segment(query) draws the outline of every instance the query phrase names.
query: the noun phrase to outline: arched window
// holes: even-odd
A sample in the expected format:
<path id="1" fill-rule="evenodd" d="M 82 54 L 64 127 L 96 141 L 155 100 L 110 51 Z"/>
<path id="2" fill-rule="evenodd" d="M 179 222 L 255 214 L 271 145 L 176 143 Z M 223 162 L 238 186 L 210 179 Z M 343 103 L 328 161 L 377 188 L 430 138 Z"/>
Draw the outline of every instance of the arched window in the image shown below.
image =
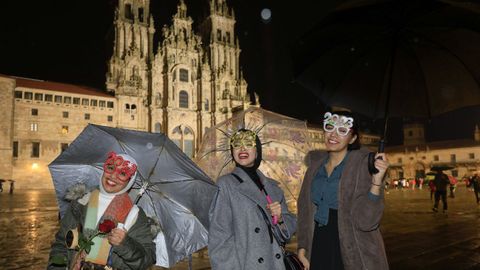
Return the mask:
<path id="1" fill-rule="evenodd" d="M 184 69 L 180 69 L 179 72 L 179 77 L 180 81 L 185 82 L 189 82 L 188 75 L 188 70 Z"/>
<path id="2" fill-rule="evenodd" d="M 185 91 L 183 90 L 179 92 L 179 107 L 182 108 L 188 108 L 189 100 L 188 100 L 189 98 L 188 93 Z"/>
<path id="3" fill-rule="evenodd" d="M 125 105 L 125 109 L 130 109 L 130 105 L 128 103 L 126 104 Z"/>
<path id="4" fill-rule="evenodd" d="M 172 131 L 172 135 L 170 139 L 189 157 L 193 157 L 195 152 L 195 147 L 194 140 L 195 138 L 193 130 L 191 128 L 183 126 L 176 126 Z"/>
<path id="5" fill-rule="evenodd" d="M 156 124 L 155 122 L 154 132 L 157 133 L 161 133 L 161 125 L 158 121 Z"/>
<path id="6" fill-rule="evenodd" d="M 186 127 L 185 127 L 184 131 L 183 142 L 183 150 L 186 155 L 191 158 L 194 154 L 194 136 L 193 132 L 190 128 Z"/>

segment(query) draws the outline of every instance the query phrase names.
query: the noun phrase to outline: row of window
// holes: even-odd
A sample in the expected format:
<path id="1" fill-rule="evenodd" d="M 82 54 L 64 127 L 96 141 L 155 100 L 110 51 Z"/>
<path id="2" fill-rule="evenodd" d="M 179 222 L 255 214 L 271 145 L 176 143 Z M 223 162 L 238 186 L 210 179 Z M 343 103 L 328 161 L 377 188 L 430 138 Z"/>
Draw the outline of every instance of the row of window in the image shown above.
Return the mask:
<path id="1" fill-rule="evenodd" d="M 456 162 L 456 154 L 451 154 L 450 157 L 450 162 Z M 469 153 L 468 156 L 469 159 L 475 159 L 475 153 Z M 433 161 L 440 161 L 439 155 L 434 155 L 433 157 Z M 402 163 L 403 162 L 402 158 L 398 158 L 398 163 Z M 426 158 L 426 156 L 422 156 L 422 159 L 425 160 Z M 414 158 L 412 157 L 409 159 L 413 160 Z"/>
<path id="2" fill-rule="evenodd" d="M 88 106 L 97 107 L 101 107 L 114 108 L 114 101 L 109 101 L 93 99 L 65 96 L 56 95 L 39 93 L 27 92 L 28 91 L 22 92 L 24 91 L 15 90 L 15 98 L 22 99 L 40 101 L 70 104 Z"/>
<path id="3" fill-rule="evenodd" d="M 35 132 L 39 131 L 38 130 L 38 123 L 30 123 L 30 131 Z M 68 134 L 68 126 L 62 126 L 62 134 Z M 113 116 L 110 115 L 106 117 L 108 122 L 113 122 Z M 90 118 L 90 114 L 85 114 L 84 118 L 86 119 L 84 120 L 89 120 Z M 68 118 L 68 112 L 63 112 L 66 113 Z M 132 120 L 134 120 L 133 117 Z"/>
<path id="4" fill-rule="evenodd" d="M 40 142 L 32 142 L 31 145 L 30 153 L 30 157 L 35 158 L 39 158 L 40 156 Z M 12 152 L 12 156 L 15 158 L 18 158 L 19 154 L 19 143 L 18 141 L 14 141 L 13 144 Z M 60 146 L 60 152 L 61 152 L 65 151 L 68 147 L 68 143 L 61 143 Z"/>
<path id="5" fill-rule="evenodd" d="M 34 108 L 32 108 L 31 111 L 31 115 L 34 116 L 38 116 L 39 114 L 39 113 L 38 109 Z M 67 111 L 63 111 L 62 113 L 62 117 L 65 118 L 69 118 L 69 112 Z M 84 119 L 86 120 L 90 120 L 90 113 L 85 113 L 84 115 Z M 113 120 L 113 116 L 107 116 L 107 120 L 108 122 L 112 122 Z"/>

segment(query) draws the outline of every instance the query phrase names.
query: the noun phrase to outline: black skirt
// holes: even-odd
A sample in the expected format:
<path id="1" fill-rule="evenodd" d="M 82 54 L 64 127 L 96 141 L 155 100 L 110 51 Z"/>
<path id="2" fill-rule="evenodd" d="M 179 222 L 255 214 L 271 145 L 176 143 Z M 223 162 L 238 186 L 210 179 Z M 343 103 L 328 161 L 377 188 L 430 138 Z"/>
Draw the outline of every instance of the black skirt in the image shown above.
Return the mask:
<path id="1" fill-rule="evenodd" d="M 326 226 L 320 226 L 316 223 L 312 245 L 312 248 L 310 264 L 310 270 L 343 270 L 344 268 L 340 248 L 338 225 L 338 217 L 337 210 L 330 209 L 328 223 Z"/>

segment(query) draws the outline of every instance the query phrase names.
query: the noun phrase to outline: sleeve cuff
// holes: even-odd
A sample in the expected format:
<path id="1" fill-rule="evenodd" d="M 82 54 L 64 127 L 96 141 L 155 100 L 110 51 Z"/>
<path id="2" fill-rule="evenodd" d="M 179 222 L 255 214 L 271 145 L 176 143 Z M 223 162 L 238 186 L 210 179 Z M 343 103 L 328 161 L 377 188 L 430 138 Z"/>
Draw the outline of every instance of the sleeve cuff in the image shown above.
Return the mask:
<path id="1" fill-rule="evenodd" d="M 372 201 L 376 202 L 380 200 L 381 196 L 382 195 L 376 195 L 369 191 L 368 194 L 368 198 Z"/>

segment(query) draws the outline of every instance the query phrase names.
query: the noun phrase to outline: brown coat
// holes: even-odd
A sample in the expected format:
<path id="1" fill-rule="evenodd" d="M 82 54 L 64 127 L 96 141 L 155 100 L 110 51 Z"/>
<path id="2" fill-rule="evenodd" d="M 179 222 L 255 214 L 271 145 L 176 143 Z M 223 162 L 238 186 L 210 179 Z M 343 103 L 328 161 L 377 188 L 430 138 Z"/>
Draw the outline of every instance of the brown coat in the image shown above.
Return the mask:
<path id="1" fill-rule="evenodd" d="M 353 150 L 348 156 L 340 181 L 338 195 L 338 223 L 340 246 L 345 270 L 356 269 L 378 269 L 382 270 L 389 269 L 383 241 L 379 228 L 379 224 L 383 214 L 384 206 L 383 195 L 380 200 L 375 201 L 368 197 L 372 179 L 368 171 L 368 150 L 363 148 L 359 150 Z M 297 229 L 298 248 L 306 249 L 306 256 L 310 260 L 312 242 L 315 223 L 314 218 L 316 208 L 311 199 L 311 183 L 318 170 L 327 157 L 327 152 L 321 151 L 316 151 L 310 154 L 309 166 L 304 178 L 297 205 L 298 210 Z"/>

